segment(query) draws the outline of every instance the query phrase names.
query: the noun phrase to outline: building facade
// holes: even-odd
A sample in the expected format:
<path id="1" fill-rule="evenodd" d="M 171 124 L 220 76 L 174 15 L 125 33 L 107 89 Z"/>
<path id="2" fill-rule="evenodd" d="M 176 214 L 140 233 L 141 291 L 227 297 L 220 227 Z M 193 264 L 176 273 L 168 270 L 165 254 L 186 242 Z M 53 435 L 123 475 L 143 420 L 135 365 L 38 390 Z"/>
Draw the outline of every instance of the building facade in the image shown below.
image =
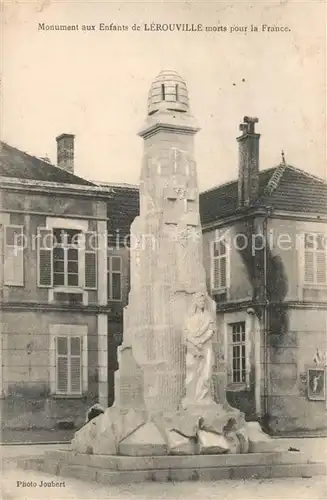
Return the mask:
<path id="1" fill-rule="evenodd" d="M 279 167 L 259 171 L 259 136 L 254 129 L 256 121 L 247 117 L 240 127 L 243 133 L 239 138 L 239 175 L 237 180 L 202 193 L 200 202 L 204 237 L 204 257 L 207 273 L 208 287 L 217 304 L 217 319 L 222 347 L 221 372 L 226 374 L 224 382 L 228 401 L 245 412 L 247 418 L 262 420 L 273 433 L 296 431 L 319 431 L 326 428 L 327 407 L 326 402 L 327 248 L 327 182 L 288 165 L 283 155 Z"/>
<path id="2" fill-rule="evenodd" d="M 109 215 L 122 196 L 128 199 L 128 187 L 96 185 L 74 175 L 74 136 L 64 134 L 57 138 L 58 152 L 58 166 L 51 165 L 48 160 L 35 158 L 3 143 L 1 149 L 1 211 L 2 215 L 1 242 L 1 357 L 0 383 L 2 416 L 3 425 L 8 428 L 50 428 L 68 424 L 78 426 L 84 421 L 86 409 L 96 401 L 106 407 L 114 401 L 113 375 L 117 366 L 116 347 L 122 337 L 122 307 L 126 302 L 128 283 L 128 249 L 108 242 L 108 229 L 116 232 L 115 225 L 126 229 L 126 213 L 124 222 Z"/>

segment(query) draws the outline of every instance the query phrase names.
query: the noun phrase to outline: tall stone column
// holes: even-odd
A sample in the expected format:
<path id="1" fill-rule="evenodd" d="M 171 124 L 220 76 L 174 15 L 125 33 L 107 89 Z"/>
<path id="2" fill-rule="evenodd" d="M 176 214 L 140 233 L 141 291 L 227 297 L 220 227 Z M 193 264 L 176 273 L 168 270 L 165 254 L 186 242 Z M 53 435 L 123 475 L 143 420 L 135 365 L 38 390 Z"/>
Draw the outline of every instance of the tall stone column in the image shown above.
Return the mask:
<path id="1" fill-rule="evenodd" d="M 147 119 L 139 134 L 144 139 L 144 152 L 140 180 L 140 214 L 131 226 L 131 287 L 128 306 L 124 316 L 124 339 L 120 354 L 120 373 L 117 378 L 124 395 L 125 406 L 136 402 L 127 396 L 127 386 L 132 382 L 130 393 L 142 394 L 142 402 L 150 412 L 177 410 L 184 395 L 185 355 L 183 323 L 195 292 L 207 290 L 202 255 L 202 236 L 199 212 L 199 198 L 196 167 L 194 159 L 194 137 L 199 128 L 190 112 L 187 85 L 176 72 L 161 72 L 152 85 L 149 94 Z M 138 376 L 130 377 L 125 373 L 127 363 L 134 374 L 142 373 L 142 381 Z"/>

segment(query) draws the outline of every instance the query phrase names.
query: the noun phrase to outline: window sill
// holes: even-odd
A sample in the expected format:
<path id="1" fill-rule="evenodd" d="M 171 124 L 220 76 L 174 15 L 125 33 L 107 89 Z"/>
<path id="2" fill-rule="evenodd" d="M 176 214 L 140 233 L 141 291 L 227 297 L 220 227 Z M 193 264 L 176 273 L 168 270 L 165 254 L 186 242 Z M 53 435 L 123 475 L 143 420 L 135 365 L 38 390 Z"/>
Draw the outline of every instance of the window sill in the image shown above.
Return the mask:
<path id="1" fill-rule="evenodd" d="M 327 284 L 317 284 L 305 283 L 302 285 L 304 289 L 316 290 L 320 290 L 325 291 L 327 290 Z"/>
<path id="2" fill-rule="evenodd" d="M 54 292 L 63 293 L 83 293 L 84 291 L 85 290 L 81 287 L 68 287 L 58 286 L 54 286 L 53 288 Z"/>
<path id="3" fill-rule="evenodd" d="M 239 392 L 250 391 L 250 387 L 247 384 L 243 383 L 229 383 L 226 388 L 226 392 Z"/>
<path id="4" fill-rule="evenodd" d="M 66 399 L 64 400 L 71 399 L 84 399 L 86 396 L 83 394 L 53 394 L 51 395 L 52 399 Z"/>

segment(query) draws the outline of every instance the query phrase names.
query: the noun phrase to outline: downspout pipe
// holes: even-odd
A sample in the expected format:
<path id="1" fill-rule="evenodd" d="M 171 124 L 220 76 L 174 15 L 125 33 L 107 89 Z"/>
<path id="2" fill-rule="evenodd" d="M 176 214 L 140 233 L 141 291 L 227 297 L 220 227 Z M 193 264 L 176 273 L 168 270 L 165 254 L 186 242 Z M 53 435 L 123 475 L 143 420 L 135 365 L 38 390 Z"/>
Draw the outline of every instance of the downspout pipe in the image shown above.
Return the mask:
<path id="1" fill-rule="evenodd" d="M 268 288 L 269 284 L 268 279 L 268 253 L 269 249 L 268 236 L 268 219 L 271 217 L 272 209 L 268 207 L 267 213 L 264 218 L 263 223 L 264 251 L 263 258 L 264 258 L 263 269 L 263 294 L 262 319 L 263 332 L 264 350 L 264 417 L 268 426 L 269 408 L 269 378 L 270 374 L 269 367 L 269 344 L 268 340 L 269 324 L 269 301 Z"/>

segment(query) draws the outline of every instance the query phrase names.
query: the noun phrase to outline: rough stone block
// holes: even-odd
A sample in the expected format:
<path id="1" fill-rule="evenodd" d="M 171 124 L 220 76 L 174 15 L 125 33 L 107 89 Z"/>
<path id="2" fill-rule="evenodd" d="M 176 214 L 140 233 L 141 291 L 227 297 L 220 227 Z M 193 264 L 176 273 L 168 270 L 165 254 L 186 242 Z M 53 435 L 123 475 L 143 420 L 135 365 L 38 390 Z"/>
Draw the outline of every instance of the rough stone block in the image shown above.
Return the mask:
<path id="1" fill-rule="evenodd" d="M 96 437 L 89 444 L 93 451 L 93 454 L 97 455 L 101 455 L 106 454 L 111 455 L 116 453 L 116 442 L 115 437 L 112 426 L 112 423 L 109 415 L 103 414 L 96 418 Z"/>
<path id="2" fill-rule="evenodd" d="M 96 437 L 96 422 L 99 417 L 96 417 L 76 432 L 72 441 L 71 446 L 72 450 L 76 451 L 80 453 L 92 453 L 93 448 L 90 445 Z"/>
<path id="3" fill-rule="evenodd" d="M 161 433 L 153 422 L 148 422 L 139 428 L 123 440 L 119 445 L 119 454 L 123 455 L 138 456 L 148 456 L 167 455 L 168 451 L 167 445 Z"/>
<path id="4" fill-rule="evenodd" d="M 198 448 L 200 454 L 218 454 L 227 453 L 230 448 L 230 444 L 224 436 L 216 434 L 202 430 L 198 431 Z"/>
<path id="5" fill-rule="evenodd" d="M 192 455 L 196 453 L 196 443 L 194 438 L 190 438 L 183 436 L 175 431 L 167 431 L 168 452 L 174 455 Z"/>
<path id="6" fill-rule="evenodd" d="M 231 432 L 233 433 L 226 434 L 225 437 L 229 444 L 229 448 L 228 453 L 231 454 L 237 454 L 241 453 L 241 445 L 240 441 L 235 433 Z"/>
<path id="7" fill-rule="evenodd" d="M 220 405 L 217 405 L 219 409 L 214 411 L 210 410 L 207 411 L 203 410 L 203 415 L 201 419 L 201 429 L 214 433 L 219 434 L 223 434 L 231 431 L 235 431 L 239 428 L 240 424 L 241 413 L 237 410 L 231 411 L 227 411 L 223 409 Z"/>
<path id="8" fill-rule="evenodd" d="M 259 422 L 248 422 L 244 425 L 248 435 L 249 445 L 249 453 L 263 453 L 268 452 L 279 451 L 280 447 L 278 445 L 275 440 L 268 436 L 261 428 Z"/>
<path id="9" fill-rule="evenodd" d="M 187 437 L 195 437 L 199 428 L 200 416 L 196 414 L 191 414 L 185 411 L 181 411 L 175 415 L 172 419 L 171 425 L 171 429 L 176 431 L 181 434 Z"/>
<path id="10" fill-rule="evenodd" d="M 147 417 L 146 412 L 138 411 L 131 409 L 126 414 L 122 416 L 122 420 L 121 432 L 119 437 L 119 441 L 121 441 L 127 437 L 141 426 L 146 423 Z"/>
<path id="11" fill-rule="evenodd" d="M 236 435 L 240 443 L 240 453 L 244 454 L 249 452 L 249 440 L 247 431 L 244 426 L 236 432 Z"/>

